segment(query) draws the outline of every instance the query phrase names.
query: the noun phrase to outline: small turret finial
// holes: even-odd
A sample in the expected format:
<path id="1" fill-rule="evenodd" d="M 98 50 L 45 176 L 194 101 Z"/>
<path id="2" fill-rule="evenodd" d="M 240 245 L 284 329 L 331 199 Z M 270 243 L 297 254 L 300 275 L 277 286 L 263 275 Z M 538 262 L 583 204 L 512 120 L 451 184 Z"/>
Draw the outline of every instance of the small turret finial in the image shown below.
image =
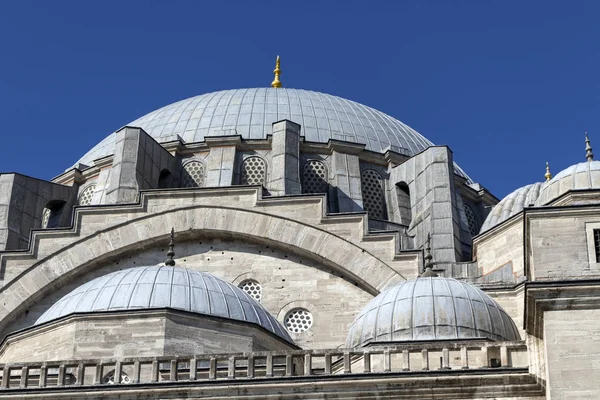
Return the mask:
<path id="1" fill-rule="evenodd" d="M 175 253 L 174 252 L 174 228 L 172 228 L 171 231 L 170 236 L 169 249 L 167 253 L 167 259 L 164 264 L 167 266 L 175 266 L 175 262 L 174 257 Z"/>
<path id="2" fill-rule="evenodd" d="M 551 174 L 548 162 L 546 162 L 546 171 L 545 175 L 546 181 L 548 181 L 552 179 L 552 174 Z"/>
<path id="3" fill-rule="evenodd" d="M 586 157 L 587 161 L 592 161 L 594 156 L 592 150 L 592 149 L 589 138 L 587 132 L 585 132 L 586 144 Z"/>
<path id="4" fill-rule="evenodd" d="M 439 276 L 433 271 L 433 258 L 431 252 L 431 234 L 428 234 L 425 251 L 424 260 L 424 271 L 421 275 L 421 277 L 435 277 Z"/>
<path id="5" fill-rule="evenodd" d="M 276 88 L 280 88 L 282 87 L 282 83 L 281 83 L 279 78 L 280 78 L 281 71 L 280 66 L 280 58 L 281 57 L 277 56 L 276 61 L 276 65 L 274 71 L 273 71 L 275 75 L 273 82 L 271 83 L 271 87 Z"/>

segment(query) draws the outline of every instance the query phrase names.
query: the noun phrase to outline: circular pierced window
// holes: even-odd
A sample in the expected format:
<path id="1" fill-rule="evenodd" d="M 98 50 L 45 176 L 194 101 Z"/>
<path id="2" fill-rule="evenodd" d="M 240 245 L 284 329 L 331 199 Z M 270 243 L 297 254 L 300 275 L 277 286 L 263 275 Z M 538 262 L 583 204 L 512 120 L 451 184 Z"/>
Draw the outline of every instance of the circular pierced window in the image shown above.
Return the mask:
<path id="1" fill-rule="evenodd" d="M 470 232 L 472 236 L 476 235 L 478 232 L 478 224 L 477 219 L 472 208 L 469 205 L 465 204 L 464 207 L 465 212 Z"/>
<path id="2" fill-rule="evenodd" d="M 262 289 L 261 285 L 257 281 L 251 280 L 246 280 L 242 282 L 241 282 L 239 286 L 246 293 L 257 301 L 260 302 L 262 298 Z"/>
<path id="3" fill-rule="evenodd" d="M 265 178 L 265 163 L 263 159 L 259 157 L 254 156 L 248 158 L 244 161 L 242 165 L 241 178 L 241 185 L 257 185 L 264 184 Z"/>
<path id="4" fill-rule="evenodd" d="M 92 199 L 95 189 L 95 185 L 89 185 L 83 190 L 79 196 L 78 204 L 84 206 L 90 205 L 92 201 Z"/>
<path id="5" fill-rule="evenodd" d="M 182 171 L 182 176 L 181 187 L 187 188 L 192 187 L 202 187 L 204 183 L 204 166 L 202 162 L 196 161 L 192 161 L 185 164 Z"/>
<path id="6" fill-rule="evenodd" d="M 364 210 L 368 212 L 370 217 L 376 219 L 384 219 L 385 215 L 385 210 L 383 186 L 383 180 L 380 174 L 373 170 L 365 170 L 362 174 L 362 193 Z"/>
<path id="7" fill-rule="evenodd" d="M 318 193 L 327 193 L 327 188 L 326 171 L 325 166 L 322 162 L 314 160 L 310 160 L 304 164 L 302 176 L 303 188 L 303 193 L 311 194 Z"/>
<path id="8" fill-rule="evenodd" d="M 292 333 L 299 333 L 304 332 L 311 328 L 313 323 L 313 319 L 312 315 L 308 310 L 301 308 L 293 309 L 287 313 L 284 320 L 284 324 L 287 330 Z"/>

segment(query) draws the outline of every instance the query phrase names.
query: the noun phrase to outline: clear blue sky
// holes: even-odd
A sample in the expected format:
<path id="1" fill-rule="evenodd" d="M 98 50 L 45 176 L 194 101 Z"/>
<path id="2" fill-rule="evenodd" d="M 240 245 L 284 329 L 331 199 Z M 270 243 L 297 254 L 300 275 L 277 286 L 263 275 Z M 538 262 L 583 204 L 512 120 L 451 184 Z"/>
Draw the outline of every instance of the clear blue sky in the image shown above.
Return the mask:
<path id="1" fill-rule="evenodd" d="M 0 138 L 0 171 L 21 173 L 46 179 L 56 176 L 112 131 L 156 108 L 187 97 L 216 90 L 270 85 L 275 55 L 281 54 L 284 86 L 320 91 L 341 96 L 377 108 L 403 121 L 434 142 L 451 146 L 456 161 L 477 181 L 501 197 L 520 186 L 542 180 L 546 160 L 554 173 L 584 159 L 584 131 L 588 131 L 600 157 L 600 2 L 596 1 L 305 1 L 18 1 L 0 2 Z"/>

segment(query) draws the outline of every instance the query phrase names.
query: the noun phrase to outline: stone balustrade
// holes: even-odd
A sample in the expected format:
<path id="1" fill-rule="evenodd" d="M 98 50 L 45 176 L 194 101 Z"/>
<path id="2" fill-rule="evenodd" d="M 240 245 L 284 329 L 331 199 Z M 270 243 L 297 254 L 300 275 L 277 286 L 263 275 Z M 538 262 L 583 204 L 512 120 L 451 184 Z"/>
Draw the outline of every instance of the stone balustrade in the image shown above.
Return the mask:
<path id="1" fill-rule="evenodd" d="M 1 373 L 0 390 L 26 388 L 62 387 L 87 385 L 142 384 L 165 382 L 263 379 L 308 376 L 313 377 L 350 374 L 377 374 L 410 372 L 441 373 L 446 370 L 502 368 L 524 368 L 528 366 L 527 347 L 523 341 L 509 342 L 464 341 L 458 342 L 416 343 L 371 347 L 359 349 L 307 350 L 229 354 L 209 354 L 190 357 L 145 357 L 108 360 L 75 360 L 4 364 L 0 366 Z"/>

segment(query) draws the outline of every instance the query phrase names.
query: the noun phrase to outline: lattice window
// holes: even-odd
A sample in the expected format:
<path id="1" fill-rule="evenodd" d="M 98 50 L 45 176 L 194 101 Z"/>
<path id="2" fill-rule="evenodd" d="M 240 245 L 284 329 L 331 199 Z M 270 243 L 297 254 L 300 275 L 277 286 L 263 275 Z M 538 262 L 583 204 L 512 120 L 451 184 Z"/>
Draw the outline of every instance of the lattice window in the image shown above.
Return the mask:
<path id="1" fill-rule="evenodd" d="M 383 185 L 383 180 L 380 174 L 376 171 L 368 169 L 362 173 L 362 186 L 363 208 L 368 212 L 370 217 L 376 219 L 385 219 L 385 209 Z"/>
<path id="2" fill-rule="evenodd" d="M 104 376 L 102 380 L 102 384 L 106 384 L 113 385 L 115 384 L 115 370 L 112 370 Z M 131 380 L 128 375 L 122 372 L 121 375 L 120 384 L 127 384 L 131 383 Z"/>
<path id="3" fill-rule="evenodd" d="M 312 315 L 308 310 L 301 308 L 297 308 L 292 310 L 287 313 L 284 320 L 284 324 L 287 330 L 292 333 L 299 333 L 304 332 L 311 328 L 313 323 L 313 319 Z"/>
<path id="4" fill-rule="evenodd" d="M 266 170 L 265 162 L 262 158 L 255 156 L 247 158 L 242 164 L 241 179 L 241 185 L 257 185 L 264 184 L 265 180 Z"/>
<path id="5" fill-rule="evenodd" d="M 327 182 L 327 175 L 324 163 L 316 160 L 310 160 L 305 163 L 302 172 L 302 184 L 303 193 L 326 193 L 328 185 Z"/>
<path id="6" fill-rule="evenodd" d="M 594 239 L 594 245 L 596 258 L 596 262 L 599 263 L 600 263 L 600 229 L 596 229 L 593 231 Z"/>
<path id="7" fill-rule="evenodd" d="M 259 302 L 261 301 L 262 297 L 262 289 L 261 284 L 254 280 L 246 280 L 242 282 L 241 282 L 239 286 L 241 289 L 253 298 Z"/>
<path id="8" fill-rule="evenodd" d="M 186 163 L 183 167 L 182 172 L 182 176 L 181 187 L 187 188 L 192 187 L 202 187 L 204 184 L 205 171 L 204 164 L 199 161 L 193 161 Z"/>
<path id="9" fill-rule="evenodd" d="M 51 213 L 51 209 L 49 208 L 44 208 L 42 216 L 42 221 L 41 228 L 44 229 L 48 227 L 48 223 L 50 218 Z"/>
<path id="10" fill-rule="evenodd" d="M 478 232 L 478 221 L 476 216 L 473 210 L 469 205 L 465 204 L 464 207 L 465 212 L 470 232 L 472 236 L 475 236 Z"/>
<path id="11" fill-rule="evenodd" d="M 90 205 L 92 201 L 93 196 L 95 189 L 95 185 L 89 185 L 80 193 L 78 201 L 78 204 L 83 206 Z"/>

